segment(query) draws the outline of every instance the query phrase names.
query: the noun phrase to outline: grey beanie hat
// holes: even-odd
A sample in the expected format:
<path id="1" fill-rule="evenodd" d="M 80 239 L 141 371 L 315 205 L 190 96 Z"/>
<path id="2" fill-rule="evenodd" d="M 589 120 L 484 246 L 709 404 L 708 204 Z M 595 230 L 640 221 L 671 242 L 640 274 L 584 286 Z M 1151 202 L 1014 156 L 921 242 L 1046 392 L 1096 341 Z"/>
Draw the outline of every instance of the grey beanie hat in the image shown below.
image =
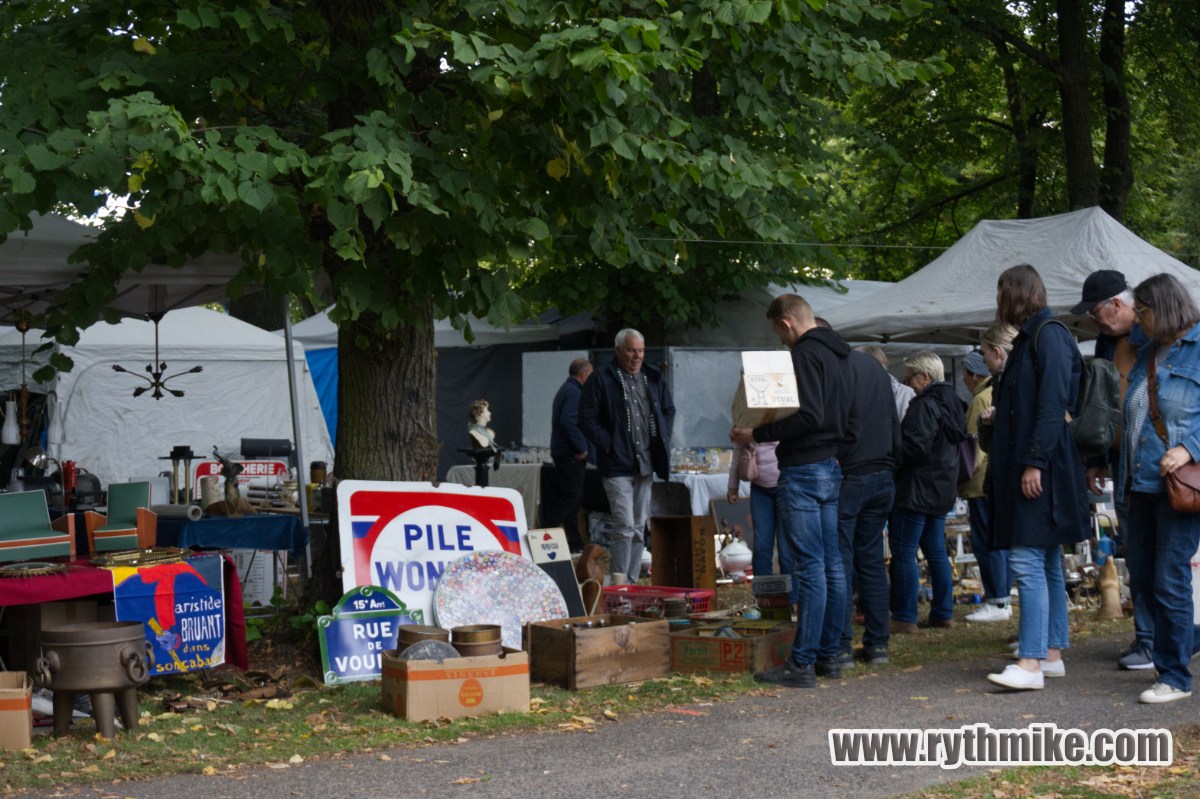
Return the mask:
<path id="1" fill-rule="evenodd" d="M 973 351 L 964 356 L 963 361 L 964 368 L 970 373 L 977 376 L 986 377 L 991 375 L 990 371 L 987 366 L 982 355 L 979 351 Z"/>

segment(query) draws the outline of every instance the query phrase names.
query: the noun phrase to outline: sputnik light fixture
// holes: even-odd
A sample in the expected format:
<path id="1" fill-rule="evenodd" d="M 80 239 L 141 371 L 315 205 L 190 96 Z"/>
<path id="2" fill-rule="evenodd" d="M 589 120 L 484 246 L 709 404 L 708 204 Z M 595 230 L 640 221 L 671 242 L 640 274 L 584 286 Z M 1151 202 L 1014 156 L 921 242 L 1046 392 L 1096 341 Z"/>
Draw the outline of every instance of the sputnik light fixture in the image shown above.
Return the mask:
<path id="1" fill-rule="evenodd" d="M 155 333 L 155 349 L 154 362 L 146 366 L 145 370 L 150 376 L 143 375 L 126 369 L 119 365 L 113 365 L 113 370 L 117 372 L 126 373 L 147 381 L 148 385 L 135 387 L 132 396 L 137 397 L 148 391 L 152 391 L 151 397 L 159 401 L 164 395 L 164 391 L 178 398 L 185 396 L 184 391 L 171 388 L 167 386 L 168 382 L 182 375 L 203 372 L 203 367 L 199 365 L 187 370 L 163 378 L 168 368 L 167 363 L 161 361 L 159 351 L 159 324 L 166 313 L 156 310 L 146 315 L 147 320 L 153 322 Z M 156 307 L 158 297 L 155 291 Z"/>

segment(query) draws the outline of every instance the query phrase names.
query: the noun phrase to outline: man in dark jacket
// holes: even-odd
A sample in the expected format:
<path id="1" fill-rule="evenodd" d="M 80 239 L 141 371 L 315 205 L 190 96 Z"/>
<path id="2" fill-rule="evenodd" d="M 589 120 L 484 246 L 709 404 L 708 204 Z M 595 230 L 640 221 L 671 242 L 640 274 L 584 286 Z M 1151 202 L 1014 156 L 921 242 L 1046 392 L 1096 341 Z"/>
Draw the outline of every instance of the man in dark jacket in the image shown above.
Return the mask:
<path id="1" fill-rule="evenodd" d="M 659 369 L 643 363 L 645 351 L 644 338 L 637 330 L 623 329 L 615 336 L 616 361 L 596 371 L 584 386 L 579 406 L 579 429 L 596 447 L 598 465 L 617 528 L 613 533 L 610 551 L 610 571 L 613 584 L 636 583 L 640 575 L 646 523 L 648 519 L 653 475 L 669 480 L 669 444 L 676 412 L 665 377 Z"/>
<path id="2" fill-rule="evenodd" d="M 816 676 L 841 677 L 837 656 L 845 613 L 845 578 L 838 546 L 837 504 L 842 473 L 836 459 L 840 448 L 850 443 L 849 414 L 855 392 L 855 372 L 848 359 L 852 349 L 833 331 L 817 327 L 810 305 L 799 295 L 785 294 L 774 299 L 766 314 L 782 343 L 790 348 L 798 387 L 799 410 L 795 414 L 758 428 L 734 428 L 729 436 L 735 444 L 779 441 L 775 451 L 780 469 L 777 500 L 780 521 L 793 554 L 795 575 L 800 587 L 798 625 L 791 657 L 776 669 L 755 674 L 756 680 L 792 687 L 812 687 Z"/>
<path id="3" fill-rule="evenodd" d="M 848 356 L 856 377 L 856 389 L 849 412 L 849 427 L 853 441 L 842 446 L 838 459 L 843 474 L 838 503 L 839 547 L 846 577 L 846 611 L 838 659 L 843 669 L 854 666 L 852 654 L 853 585 L 858 584 L 859 605 L 864 617 L 863 647 L 853 654 L 870 664 L 887 664 L 889 590 L 885 564 L 883 534 L 892 507 L 895 491 L 892 472 L 898 464 L 901 447 L 900 422 L 889 375 L 877 359 L 861 351 L 855 351 Z"/>
<path id="4" fill-rule="evenodd" d="M 544 505 L 542 523 L 547 528 L 563 526 L 570 550 L 574 552 L 582 550 L 583 544 L 578 527 L 578 512 L 584 489 L 589 443 L 578 427 L 578 407 L 583 388 L 592 372 L 591 363 L 583 358 L 572 361 L 569 367 L 569 376 L 555 396 L 552 407 L 551 453 L 555 468 L 555 496 Z"/>
<path id="5" fill-rule="evenodd" d="M 1136 359 L 1137 349 L 1150 341 L 1138 324 L 1134 309 L 1134 297 L 1123 273 L 1115 270 L 1099 270 L 1089 275 L 1084 281 L 1081 302 L 1070 310 L 1072 314 L 1087 314 L 1095 322 L 1101 333 L 1095 344 L 1095 358 L 1113 362 L 1121 375 L 1121 395 L 1123 407 L 1128 375 Z M 1134 609 L 1135 641 L 1117 657 L 1118 668 L 1125 670 L 1147 670 L 1154 667 L 1153 657 L 1154 619 L 1149 602 L 1131 584 L 1130 591 Z M 1098 496 L 1102 495 L 1108 465 L 1118 463 L 1120 441 L 1118 437 L 1111 452 L 1088 460 L 1086 474 L 1088 489 Z M 1117 535 L 1125 539 L 1130 535 L 1127 506 L 1122 503 L 1114 503 L 1117 520 Z"/>

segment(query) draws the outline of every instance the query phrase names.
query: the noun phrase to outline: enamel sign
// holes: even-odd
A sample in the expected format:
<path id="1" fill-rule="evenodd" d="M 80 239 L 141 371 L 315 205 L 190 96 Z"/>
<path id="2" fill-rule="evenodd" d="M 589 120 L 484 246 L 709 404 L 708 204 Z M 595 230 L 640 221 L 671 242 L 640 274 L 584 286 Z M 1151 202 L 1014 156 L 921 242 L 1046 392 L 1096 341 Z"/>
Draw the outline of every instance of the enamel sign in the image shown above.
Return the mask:
<path id="1" fill-rule="evenodd" d="M 527 527 L 521 494 L 513 489 L 469 487 L 451 483 L 383 482 L 344 480 L 337 485 L 339 535 L 343 570 L 343 590 L 349 592 L 362 585 L 376 585 L 393 593 L 409 610 L 422 612 L 425 619 L 432 619 L 433 598 L 441 574 L 450 563 L 474 551 L 505 551 L 528 558 Z"/>

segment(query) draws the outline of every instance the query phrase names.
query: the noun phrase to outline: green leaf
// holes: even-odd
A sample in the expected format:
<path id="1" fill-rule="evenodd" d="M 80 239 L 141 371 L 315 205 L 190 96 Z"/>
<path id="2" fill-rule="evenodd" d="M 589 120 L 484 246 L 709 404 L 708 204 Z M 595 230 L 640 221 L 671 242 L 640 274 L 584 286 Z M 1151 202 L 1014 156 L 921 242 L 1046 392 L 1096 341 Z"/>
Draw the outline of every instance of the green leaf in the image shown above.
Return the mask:
<path id="1" fill-rule="evenodd" d="M 656 51 L 661 49 L 661 40 L 657 29 L 644 29 L 642 35 L 643 41 L 647 47 Z"/>
<path id="2" fill-rule="evenodd" d="M 362 203 L 369 197 L 371 187 L 370 184 L 371 178 L 370 173 L 366 171 L 360 171 L 352 174 L 345 182 L 344 189 L 348 197 L 355 203 Z"/>
<path id="3" fill-rule="evenodd" d="M 354 227 L 357 220 L 357 212 L 354 206 L 334 199 L 329 205 L 327 211 L 327 215 L 330 222 L 338 230 L 348 230 Z"/>
<path id="4" fill-rule="evenodd" d="M 36 181 L 34 177 L 19 167 L 14 165 L 10 165 L 4 169 L 4 174 L 12 183 L 12 190 L 14 194 L 23 194 L 32 193 L 36 187 Z"/>
<path id="5" fill-rule="evenodd" d="M 451 39 L 453 46 L 453 53 L 454 59 L 465 65 L 474 65 L 479 59 L 475 49 L 469 40 L 460 34 L 456 33 L 451 33 Z"/>
<path id="6" fill-rule="evenodd" d="M 809 6 L 815 10 L 819 11 L 823 10 L 826 6 L 828 0 L 807 0 Z"/>
<path id="7" fill-rule="evenodd" d="M 661 162 L 665 156 L 665 151 L 662 146 L 655 142 L 651 141 L 645 141 L 641 147 L 641 153 L 649 160 L 656 162 Z"/>
<path id="8" fill-rule="evenodd" d="M 731 25 L 737 20 L 737 10 L 733 3 L 727 1 L 719 4 L 713 16 L 716 22 L 726 25 Z"/>
<path id="9" fill-rule="evenodd" d="M 238 186 L 238 197 L 252 207 L 259 211 L 264 210 L 273 200 L 274 193 L 270 183 L 259 178 L 241 182 Z"/>
<path id="10" fill-rule="evenodd" d="M 538 218 L 529 218 L 518 223 L 517 228 L 528 235 L 536 241 L 542 241 L 550 236 L 550 232 L 548 227 L 545 222 Z"/>
<path id="11" fill-rule="evenodd" d="M 66 162 L 66 159 L 52 153 L 44 146 L 39 144 L 35 144 L 27 147 L 25 151 L 26 156 L 33 167 L 39 171 L 52 170 L 57 168 Z"/>
<path id="12" fill-rule="evenodd" d="M 182 9 L 177 12 L 176 22 L 192 30 L 198 30 L 201 26 L 201 20 L 192 12 L 186 9 Z"/>
<path id="13" fill-rule="evenodd" d="M 766 21 L 769 17 L 773 7 L 771 0 L 760 0 L 757 2 L 753 2 L 743 7 L 739 15 L 740 20 L 754 24 L 762 23 Z"/>
<path id="14" fill-rule="evenodd" d="M 920 0 L 901 0 L 900 7 L 906 16 L 911 18 L 920 15 L 922 11 L 932 7 L 931 5 Z"/>
<path id="15" fill-rule="evenodd" d="M 616 153 L 624 158 L 632 160 L 636 160 L 637 157 L 636 140 L 627 134 L 624 134 L 612 140 L 611 145 Z"/>

